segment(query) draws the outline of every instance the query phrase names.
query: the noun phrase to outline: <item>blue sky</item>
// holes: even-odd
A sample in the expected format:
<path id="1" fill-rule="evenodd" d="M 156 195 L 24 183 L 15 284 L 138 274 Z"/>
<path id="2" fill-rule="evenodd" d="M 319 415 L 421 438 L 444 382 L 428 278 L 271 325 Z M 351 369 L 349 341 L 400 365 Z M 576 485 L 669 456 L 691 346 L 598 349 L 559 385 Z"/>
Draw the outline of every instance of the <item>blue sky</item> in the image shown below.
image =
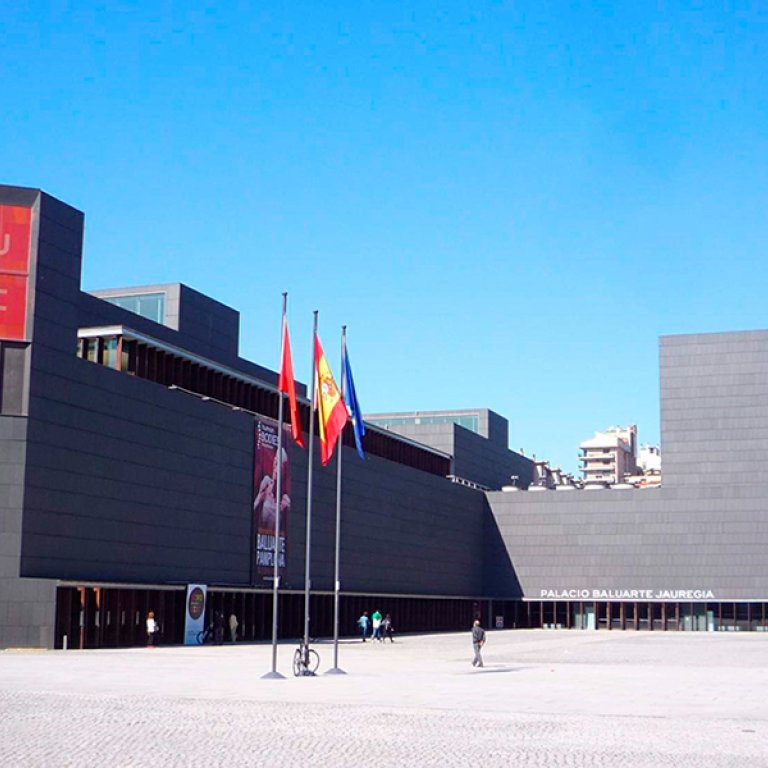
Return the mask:
<path id="1" fill-rule="evenodd" d="M 320 336 L 336 370 L 340 325 L 346 324 L 359 398 L 365 412 L 490 406 L 510 420 L 510 446 L 575 471 L 578 442 L 613 424 L 638 423 L 640 442 L 659 442 L 658 335 L 766 327 L 768 172 L 768 6 L 760 2 L 540 2 L 414 3 L 173 3 L 18 0 L 4 9 L 0 23 L 4 118 L 0 123 L 0 182 L 41 188 L 86 212 L 84 289 L 181 281 L 241 311 L 241 355 L 272 367 L 278 366 L 281 291 L 289 291 L 289 313 L 297 377 L 308 379 L 312 309 L 320 310 Z"/>

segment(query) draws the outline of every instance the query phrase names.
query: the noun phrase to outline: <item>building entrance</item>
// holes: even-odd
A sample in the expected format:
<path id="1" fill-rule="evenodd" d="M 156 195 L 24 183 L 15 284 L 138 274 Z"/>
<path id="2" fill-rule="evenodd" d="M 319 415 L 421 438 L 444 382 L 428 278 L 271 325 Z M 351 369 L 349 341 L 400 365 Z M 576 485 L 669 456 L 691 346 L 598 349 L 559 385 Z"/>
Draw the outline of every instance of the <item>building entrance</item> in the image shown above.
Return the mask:
<path id="1" fill-rule="evenodd" d="M 724 602 L 718 603 L 662 602 L 536 601 L 525 601 L 526 610 L 516 612 L 521 621 L 514 625 L 521 627 L 554 629 L 664 631 L 768 631 L 768 603 L 742 603 Z"/>
<path id="2" fill-rule="evenodd" d="M 150 610 L 154 613 L 160 628 L 159 636 L 171 643 L 179 642 L 182 636 L 185 614 L 185 589 L 181 587 L 157 589 L 123 588 L 90 586 L 61 586 L 57 588 L 56 607 L 55 648 L 80 649 L 107 647 L 128 647 L 147 644 L 146 619 Z"/>
<path id="3" fill-rule="evenodd" d="M 682 604 L 680 607 L 679 629 L 683 631 L 714 631 L 715 625 L 715 611 L 707 608 L 708 606 L 700 604 Z"/>
<path id="4" fill-rule="evenodd" d="M 75 649 L 140 646 L 147 644 L 146 621 L 150 610 L 159 626 L 159 634 L 153 639 L 157 645 L 183 644 L 186 613 L 186 586 L 127 587 L 112 585 L 62 585 L 57 588 L 56 609 L 55 649 Z M 492 614 L 490 601 L 456 598 L 434 598 L 355 594 L 342 596 L 340 603 L 339 632 L 343 636 L 358 635 L 357 619 L 363 611 L 391 613 L 396 632 L 419 632 L 468 631 L 477 616 L 487 627 Z M 228 617 L 234 614 L 237 620 L 236 641 L 269 641 L 272 629 L 272 592 L 208 586 L 203 624 L 207 629 L 223 621 L 225 641 L 230 639 Z M 304 620 L 304 593 L 286 590 L 279 595 L 279 637 L 297 639 L 302 636 Z M 333 636 L 333 593 L 312 593 L 310 604 L 310 635 L 317 638 Z"/>

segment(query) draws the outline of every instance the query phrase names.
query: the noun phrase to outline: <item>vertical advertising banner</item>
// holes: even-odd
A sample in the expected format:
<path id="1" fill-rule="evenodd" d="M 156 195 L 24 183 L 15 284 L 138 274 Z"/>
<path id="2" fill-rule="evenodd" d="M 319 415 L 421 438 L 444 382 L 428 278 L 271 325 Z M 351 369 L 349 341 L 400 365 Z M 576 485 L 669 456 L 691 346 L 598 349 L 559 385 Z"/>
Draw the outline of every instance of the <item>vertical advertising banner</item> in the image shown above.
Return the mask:
<path id="1" fill-rule="evenodd" d="M 291 479 L 289 455 L 287 449 L 291 439 L 290 430 L 284 427 L 281 463 L 282 478 L 281 485 L 281 499 L 277 500 L 277 475 L 279 466 L 277 453 L 278 439 L 278 422 L 266 419 L 255 419 L 254 462 L 254 493 L 253 510 L 254 518 L 256 579 L 257 583 L 271 581 L 274 574 L 274 540 L 277 506 L 280 502 L 280 526 L 278 544 L 278 565 L 280 576 L 284 573 L 287 560 L 287 536 L 291 499 Z"/>
<path id="2" fill-rule="evenodd" d="M 198 644 L 198 634 L 204 630 L 204 623 L 207 589 L 206 585 L 191 584 L 187 586 L 186 602 L 184 642 L 185 645 L 194 645 Z"/>
<path id="3" fill-rule="evenodd" d="M 27 297 L 31 231 L 31 208 L 2 205 L 0 209 L 0 339 L 15 340 L 24 340 L 26 336 Z"/>

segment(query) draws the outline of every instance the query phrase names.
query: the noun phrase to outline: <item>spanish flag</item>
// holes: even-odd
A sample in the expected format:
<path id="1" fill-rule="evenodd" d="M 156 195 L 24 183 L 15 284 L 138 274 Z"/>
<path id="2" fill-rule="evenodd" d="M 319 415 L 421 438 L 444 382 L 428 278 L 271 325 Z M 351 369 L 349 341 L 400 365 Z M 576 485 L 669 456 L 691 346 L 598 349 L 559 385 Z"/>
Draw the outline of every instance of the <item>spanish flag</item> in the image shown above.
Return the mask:
<path id="1" fill-rule="evenodd" d="M 318 413 L 319 435 L 321 447 L 321 462 L 324 466 L 329 462 L 333 454 L 338 439 L 348 419 L 347 409 L 330 370 L 319 339 L 315 333 L 314 341 L 316 388 L 316 401 Z"/>

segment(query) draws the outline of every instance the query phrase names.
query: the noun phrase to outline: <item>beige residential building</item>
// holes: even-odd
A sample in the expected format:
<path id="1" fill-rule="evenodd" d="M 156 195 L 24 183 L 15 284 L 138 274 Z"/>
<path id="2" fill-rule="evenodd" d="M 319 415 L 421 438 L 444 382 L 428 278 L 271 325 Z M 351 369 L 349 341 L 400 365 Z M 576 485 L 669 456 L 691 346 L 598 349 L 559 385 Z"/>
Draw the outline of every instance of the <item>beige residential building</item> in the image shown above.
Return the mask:
<path id="1" fill-rule="evenodd" d="M 593 438 L 583 441 L 579 446 L 581 453 L 579 460 L 584 463 L 581 468 L 585 484 L 608 485 L 624 482 L 627 477 L 638 474 L 637 457 L 637 425 L 631 425 L 627 427 L 611 427 L 603 432 L 596 432 Z"/>

